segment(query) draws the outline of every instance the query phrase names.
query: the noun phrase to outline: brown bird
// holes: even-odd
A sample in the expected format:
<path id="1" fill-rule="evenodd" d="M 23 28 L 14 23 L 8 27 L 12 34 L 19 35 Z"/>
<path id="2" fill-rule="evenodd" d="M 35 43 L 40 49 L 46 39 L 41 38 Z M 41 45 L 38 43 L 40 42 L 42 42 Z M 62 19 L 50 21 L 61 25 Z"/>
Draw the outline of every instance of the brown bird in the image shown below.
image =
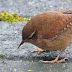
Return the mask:
<path id="1" fill-rule="evenodd" d="M 59 60 L 58 60 L 60 56 L 69 44 L 70 44 L 72 35 L 72 10 L 63 10 L 59 11 L 46 11 L 35 16 L 25 25 L 22 31 L 22 41 L 18 48 L 25 42 L 29 42 L 39 47 L 39 48 L 33 51 L 34 52 L 38 51 L 42 52 L 47 50 L 52 51 L 57 50 L 61 50 L 60 54 L 57 56 L 55 60 L 49 61 L 42 61 L 40 62 L 47 63 L 56 63 L 65 62 L 65 59 Z"/>

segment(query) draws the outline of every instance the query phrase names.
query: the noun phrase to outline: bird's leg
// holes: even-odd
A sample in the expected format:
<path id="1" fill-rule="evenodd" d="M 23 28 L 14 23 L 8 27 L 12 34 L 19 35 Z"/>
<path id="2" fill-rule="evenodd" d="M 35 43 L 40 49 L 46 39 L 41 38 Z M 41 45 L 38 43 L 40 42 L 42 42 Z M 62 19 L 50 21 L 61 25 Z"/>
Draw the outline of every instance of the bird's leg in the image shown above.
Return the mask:
<path id="1" fill-rule="evenodd" d="M 50 61 L 40 61 L 43 63 L 62 63 L 66 62 L 65 59 L 58 60 L 60 56 L 63 52 L 65 50 L 62 50 L 59 54 L 54 60 Z"/>
<path id="2" fill-rule="evenodd" d="M 36 51 L 40 52 L 43 52 L 44 50 L 40 48 L 36 48 L 38 49 L 31 51 L 34 52 L 38 52 Z"/>

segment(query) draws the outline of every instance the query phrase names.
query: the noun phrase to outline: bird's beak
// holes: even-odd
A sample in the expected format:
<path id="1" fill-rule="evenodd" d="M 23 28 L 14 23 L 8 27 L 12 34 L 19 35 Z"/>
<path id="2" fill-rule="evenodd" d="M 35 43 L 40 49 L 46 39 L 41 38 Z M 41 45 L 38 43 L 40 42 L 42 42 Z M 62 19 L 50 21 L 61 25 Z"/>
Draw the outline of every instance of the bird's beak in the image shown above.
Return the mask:
<path id="1" fill-rule="evenodd" d="M 18 50 L 24 42 L 23 40 L 18 47 Z"/>

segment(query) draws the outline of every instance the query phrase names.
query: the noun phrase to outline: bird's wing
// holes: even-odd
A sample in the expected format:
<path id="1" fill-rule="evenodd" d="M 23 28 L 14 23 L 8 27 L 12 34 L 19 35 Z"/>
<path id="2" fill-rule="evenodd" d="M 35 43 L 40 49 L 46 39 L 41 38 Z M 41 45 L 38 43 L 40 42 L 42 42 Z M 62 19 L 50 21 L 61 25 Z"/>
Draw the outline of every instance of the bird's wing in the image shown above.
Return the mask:
<path id="1" fill-rule="evenodd" d="M 72 22 L 72 15 L 70 14 L 62 14 L 59 19 L 59 16 L 57 21 L 57 19 L 53 20 L 55 21 L 50 24 L 46 24 L 48 25 L 48 29 L 46 26 L 45 29 L 43 27 L 42 38 L 47 39 L 51 39 L 61 34 L 66 28 L 70 27 L 70 22 Z"/>

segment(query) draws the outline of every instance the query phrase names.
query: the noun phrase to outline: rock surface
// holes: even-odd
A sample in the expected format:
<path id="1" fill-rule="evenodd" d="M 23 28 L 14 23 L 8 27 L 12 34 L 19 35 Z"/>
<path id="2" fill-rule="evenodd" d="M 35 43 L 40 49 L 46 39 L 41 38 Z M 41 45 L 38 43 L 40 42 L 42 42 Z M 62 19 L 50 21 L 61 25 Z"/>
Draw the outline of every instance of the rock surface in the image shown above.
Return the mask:
<path id="1" fill-rule="evenodd" d="M 37 48 L 37 47 L 29 43 L 24 43 L 19 50 L 17 48 L 21 41 L 21 33 L 23 26 L 28 22 L 16 22 L 11 24 L 11 23 L 0 21 L 0 54 L 4 54 L 5 55 L 1 58 L 0 63 L 0 72 L 24 72 L 24 71 L 26 72 L 30 71 L 35 72 L 49 72 L 47 71 L 52 72 L 71 72 L 72 70 L 72 44 L 69 46 L 68 47 L 65 51 L 61 56 L 62 57 L 64 57 L 69 58 L 68 62 L 63 64 L 43 64 L 39 62 L 38 61 L 42 59 L 45 60 L 50 60 L 55 57 L 57 56 L 60 51 L 46 52 L 41 53 L 37 52 L 35 53 L 31 53 L 31 51 Z M 72 0 L 0 0 L 0 11 L 9 11 L 11 13 L 17 13 L 22 16 L 24 17 L 28 17 L 32 16 L 31 17 L 36 15 L 40 13 L 40 12 L 47 11 L 52 10 L 50 11 L 65 9 L 72 9 Z"/>

